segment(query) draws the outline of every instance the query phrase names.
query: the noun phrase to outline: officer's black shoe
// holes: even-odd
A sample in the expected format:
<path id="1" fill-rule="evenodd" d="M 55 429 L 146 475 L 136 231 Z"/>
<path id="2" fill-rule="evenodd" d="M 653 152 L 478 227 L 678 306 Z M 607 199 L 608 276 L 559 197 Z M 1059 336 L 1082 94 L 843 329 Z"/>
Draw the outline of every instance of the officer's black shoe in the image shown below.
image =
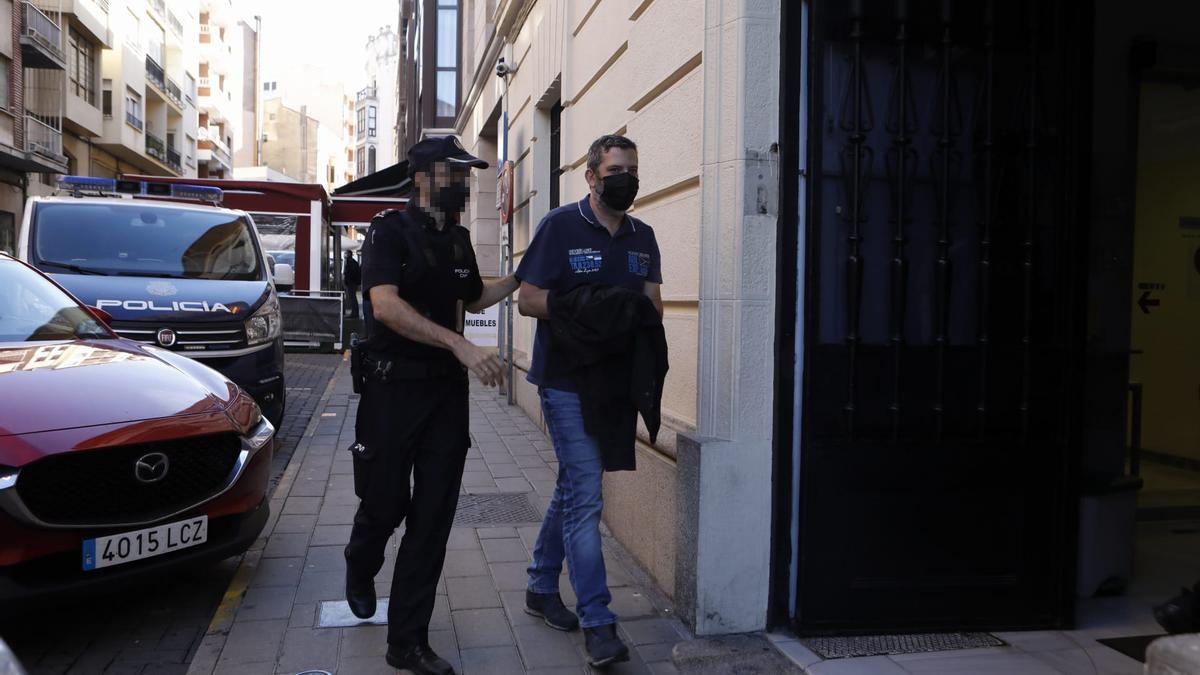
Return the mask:
<path id="1" fill-rule="evenodd" d="M 360 579 L 348 568 L 346 574 L 346 596 L 347 602 L 353 614 L 360 619 L 368 619 L 376 613 L 376 595 L 373 578 Z"/>
<path id="2" fill-rule="evenodd" d="M 1200 595 L 1193 589 L 1183 588 L 1178 596 L 1164 603 L 1153 608 L 1153 613 L 1157 622 L 1170 634 L 1176 634 L 1200 632 Z"/>
<path id="3" fill-rule="evenodd" d="M 601 668 L 615 663 L 629 660 L 629 649 L 616 634 L 616 624 L 608 624 L 590 628 L 584 628 L 585 646 L 587 651 L 589 664 L 594 667 Z"/>
<path id="4" fill-rule="evenodd" d="M 385 658 L 387 663 L 394 668 L 411 671 L 415 675 L 456 675 L 450 663 L 440 657 L 427 645 L 420 645 L 405 647 L 390 645 Z"/>
<path id="5" fill-rule="evenodd" d="M 536 593 L 527 590 L 525 612 L 530 615 L 542 618 L 547 626 L 562 631 L 574 631 L 579 625 L 578 619 L 574 613 L 567 609 L 558 593 Z"/>

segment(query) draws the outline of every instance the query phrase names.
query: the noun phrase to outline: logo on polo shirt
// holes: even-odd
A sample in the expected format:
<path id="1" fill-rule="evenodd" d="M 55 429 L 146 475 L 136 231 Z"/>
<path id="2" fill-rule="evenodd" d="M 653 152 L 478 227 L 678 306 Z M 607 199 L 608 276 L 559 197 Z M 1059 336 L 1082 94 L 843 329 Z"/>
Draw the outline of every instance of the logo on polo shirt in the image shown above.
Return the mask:
<path id="1" fill-rule="evenodd" d="M 568 250 L 568 262 L 573 272 L 578 273 L 589 273 L 599 271 L 603 263 L 603 256 L 601 251 L 591 248 L 579 248 Z"/>
<path id="2" fill-rule="evenodd" d="M 628 251 L 628 271 L 633 274 L 644 277 L 648 276 L 650 260 L 650 254 L 636 251 Z"/>

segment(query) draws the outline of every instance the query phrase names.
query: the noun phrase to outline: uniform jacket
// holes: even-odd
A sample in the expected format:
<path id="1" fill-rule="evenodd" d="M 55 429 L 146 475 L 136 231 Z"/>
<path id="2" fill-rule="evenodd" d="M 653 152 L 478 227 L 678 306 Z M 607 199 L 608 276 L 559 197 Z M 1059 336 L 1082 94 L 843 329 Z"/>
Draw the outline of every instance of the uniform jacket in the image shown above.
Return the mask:
<path id="1" fill-rule="evenodd" d="M 548 301 L 554 356 L 571 375 L 578 388 L 585 428 L 588 434 L 598 438 L 605 471 L 636 469 L 634 449 L 637 415 L 640 411 L 653 443 L 661 424 L 661 398 L 668 365 L 667 346 L 663 324 L 653 303 L 645 294 L 619 287 L 584 284 L 565 291 L 550 290 Z"/>

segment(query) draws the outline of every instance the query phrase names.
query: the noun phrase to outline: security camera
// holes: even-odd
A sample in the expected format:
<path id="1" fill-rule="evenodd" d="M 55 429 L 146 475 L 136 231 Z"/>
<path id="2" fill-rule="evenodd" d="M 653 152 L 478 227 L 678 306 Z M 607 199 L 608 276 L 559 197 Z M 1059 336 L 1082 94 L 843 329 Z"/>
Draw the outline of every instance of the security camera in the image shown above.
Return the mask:
<path id="1" fill-rule="evenodd" d="M 505 77 L 513 74 L 517 71 L 516 67 L 507 63 L 504 57 L 500 57 L 496 66 L 496 75 L 499 77 Z"/>

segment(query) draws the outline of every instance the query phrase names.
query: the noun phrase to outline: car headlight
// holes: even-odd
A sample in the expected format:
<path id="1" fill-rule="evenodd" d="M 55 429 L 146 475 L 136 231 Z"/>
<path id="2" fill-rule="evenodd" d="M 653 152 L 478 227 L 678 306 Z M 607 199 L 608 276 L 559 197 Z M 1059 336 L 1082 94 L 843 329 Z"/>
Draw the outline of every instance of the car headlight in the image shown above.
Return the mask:
<path id="1" fill-rule="evenodd" d="M 248 345 L 256 345 L 272 341 L 280 336 L 282 328 L 280 307 L 277 296 L 272 294 L 268 301 L 246 321 L 245 327 Z"/>

